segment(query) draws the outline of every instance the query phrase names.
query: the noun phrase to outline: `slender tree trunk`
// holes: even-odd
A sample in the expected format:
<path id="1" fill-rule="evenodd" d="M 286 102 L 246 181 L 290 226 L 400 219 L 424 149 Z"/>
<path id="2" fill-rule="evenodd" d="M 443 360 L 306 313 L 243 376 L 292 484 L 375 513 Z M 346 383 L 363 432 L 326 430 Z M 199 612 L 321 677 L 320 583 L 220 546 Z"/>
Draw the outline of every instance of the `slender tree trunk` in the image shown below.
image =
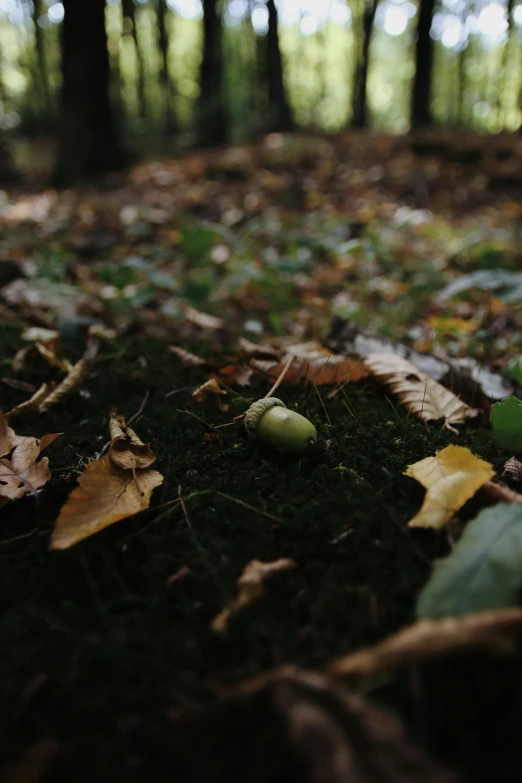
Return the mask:
<path id="1" fill-rule="evenodd" d="M 133 40 L 136 57 L 137 67 L 137 84 L 138 106 L 138 111 L 140 118 L 145 118 L 148 112 L 146 96 L 145 77 L 144 61 L 138 29 L 136 22 L 136 17 L 134 0 L 122 0 L 122 11 L 124 23 L 124 30 L 126 25 L 129 27 Z"/>
<path id="2" fill-rule="evenodd" d="M 368 77 L 370 48 L 378 0 L 365 0 L 364 9 L 362 16 L 362 43 L 360 52 L 357 57 L 354 76 L 354 81 L 351 125 L 356 128 L 363 128 L 367 127 L 368 116 L 367 97 L 367 83 Z"/>
<path id="3" fill-rule="evenodd" d="M 268 92 L 269 112 L 269 131 L 290 131 L 294 126 L 293 118 L 284 83 L 283 62 L 280 48 L 278 26 L 278 12 L 273 0 L 267 0 L 268 20 L 268 29 L 266 43 L 266 75 Z"/>
<path id="4" fill-rule="evenodd" d="M 419 14 L 416 31 L 415 72 L 412 95 L 410 118 L 411 128 L 415 130 L 433 125 L 433 118 L 431 108 L 432 76 L 434 53 L 434 46 L 430 33 L 436 0 L 420 0 Z"/>
<path id="5" fill-rule="evenodd" d="M 198 139 L 200 144 L 205 145 L 219 144 L 226 141 L 228 134 L 228 127 L 224 96 L 224 66 L 222 52 L 222 23 L 218 0 L 203 0 L 203 52 L 200 70 L 200 94 L 198 104 Z"/>
<path id="6" fill-rule="evenodd" d="M 157 7 L 158 43 L 161 56 L 160 81 L 163 93 L 165 132 L 170 133 L 176 132 L 177 126 L 176 118 L 173 106 L 173 99 L 174 91 L 169 69 L 169 47 L 170 43 L 167 25 L 167 15 L 168 11 L 167 7 L 166 0 L 157 0 Z"/>
<path id="7" fill-rule="evenodd" d="M 500 130 L 505 128 L 506 114 L 505 108 L 506 96 L 506 79 L 508 71 L 507 64 L 513 33 L 514 24 L 513 23 L 513 16 L 514 0 L 507 0 L 506 12 L 507 28 L 507 37 L 501 55 L 497 93 L 497 103 L 496 107 L 497 113 L 497 122 Z"/>
<path id="8" fill-rule="evenodd" d="M 55 170 L 55 180 L 57 184 L 66 184 L 82 177 L 99 174 L 116 168 L 124 162 L 112 114 L 109 96 L 109 62 L 105 24 L 105 0 L 63 0 L 65 14 L 62 29 L 62 84 L 58 155 Z"/>
<path id="9" fill-rule="evenodd" d="M 32 18 L 35 35 L 35 45 L 37 61 L 37 75 L 36 73 L 37 88 L 41 96 L 44 115 L 48 119 L 52 113 L 51 98 L 49 84 L 47 62 L 44 43 L 43 30 L 37 21 L 44 15 L 46 10 L 43 6 L 42 0 L 32 0 Z"/>

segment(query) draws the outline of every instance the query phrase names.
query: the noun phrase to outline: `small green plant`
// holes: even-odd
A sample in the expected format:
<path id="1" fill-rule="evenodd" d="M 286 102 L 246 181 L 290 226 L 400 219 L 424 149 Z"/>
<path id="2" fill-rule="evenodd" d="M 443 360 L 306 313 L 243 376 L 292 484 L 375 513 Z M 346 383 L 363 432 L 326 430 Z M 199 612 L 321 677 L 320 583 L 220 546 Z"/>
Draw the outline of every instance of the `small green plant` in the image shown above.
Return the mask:
<path id="1" fill-rule="evenodd" d="M 500 445 L 512 453 L 522 453 L 522 401 L 513 396 L 510 396 L 492 406 L 491 417 L 491 422 L 494 434 Z"/>

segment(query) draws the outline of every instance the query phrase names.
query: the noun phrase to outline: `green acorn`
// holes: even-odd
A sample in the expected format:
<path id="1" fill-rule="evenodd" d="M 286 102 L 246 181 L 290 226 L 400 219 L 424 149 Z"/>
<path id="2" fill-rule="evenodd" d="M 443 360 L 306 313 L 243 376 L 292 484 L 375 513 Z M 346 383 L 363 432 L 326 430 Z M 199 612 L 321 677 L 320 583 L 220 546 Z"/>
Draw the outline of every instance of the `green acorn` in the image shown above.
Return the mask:
<path id="1" fill-rule="evenodd" d="M 303 454 L 317 442 L 317 431 L 311 422 L 299 413 L 289 410 L 279 398 L 269 397 L 254 402 L 247 411 L 245 417 L 245 426 L 250 436 L 255 437 L 263 444 L 290 454 Z"/>

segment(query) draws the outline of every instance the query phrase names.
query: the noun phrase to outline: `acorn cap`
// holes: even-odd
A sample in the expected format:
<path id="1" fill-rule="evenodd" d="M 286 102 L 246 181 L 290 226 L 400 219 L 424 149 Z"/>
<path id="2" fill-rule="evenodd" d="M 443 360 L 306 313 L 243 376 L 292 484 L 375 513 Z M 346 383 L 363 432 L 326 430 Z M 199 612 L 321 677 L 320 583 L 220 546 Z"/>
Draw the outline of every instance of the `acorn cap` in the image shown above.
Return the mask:
<path id="1" fill-rule="evenodd" d="M 244 423 L 249 436 L 254 437 L 256 434 L 258 424 L 262 417 L 267 411 L 276 406 L 287 407 L 280 399 L 273 397 L 261 399 L 252 404 L 246 412 Z"/>

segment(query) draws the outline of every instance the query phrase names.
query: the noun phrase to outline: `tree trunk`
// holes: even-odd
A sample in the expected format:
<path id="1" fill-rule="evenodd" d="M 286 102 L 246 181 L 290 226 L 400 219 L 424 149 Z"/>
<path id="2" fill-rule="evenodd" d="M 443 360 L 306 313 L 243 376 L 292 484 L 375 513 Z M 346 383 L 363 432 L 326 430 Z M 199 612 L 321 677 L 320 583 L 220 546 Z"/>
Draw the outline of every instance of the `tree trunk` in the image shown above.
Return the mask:
<path id="1" fill-rule="evenodd" d="M 283 70 L 283 65 L 279 41 L 278 24 L 278 12 L 273 0 L 267 0 L 268 20 L 268 26 L 266 52 L 266 74 L 268 91 L 269 113 L 269 131 L 291 131 L 294 125 L 292 114 L 285 88 Z"/>
<path id="2" fill-rule="evenodd" d="M 434 53 L 434 44 L 430 34 L 435 5 L 435 0 L 420 0 L 419 14 L 416 31 L 415 71 L 412 95 L 410 119 L 411 128 L 414 130 L 434 125 L 431 107 L 432 76 Z"/>
<path id="3" fill-rule="evenodd" d="M 170 133 L 175 132 L 177 125 L 175 113 L 173 107 L 173 97 L 174 91 L 169 69 L 169 47 L 170 43 L 167 25 L 167 9 L 166 0 L 157 0 L 158 44 L 161 56 L 160 81 L 163 93 L 165 132 Z"/>
<path id="4" fill-rule="evenodd" d="M 351 123 L 354 128 L 366 128 L 368 119 L 367 100 L 367 81 L 368 77 L 370 48 L 378 0 L 365 0 L 364 10 L 362 17 L 362 44 L 360 52 L 357 57 L 354 76 L 354 82 L 352 106 L 352 118 Z"/>
<path id="5" fill-rule="evenodd" d="M 137 67 L 137 84 L 138 106 L 139 118 L 145 118 L 148 112 L 147 108 L 145 79 L 144 60 L 137 27 L 134 0 L 122 0 L 122 12 L 124 24 L 124 30 L 127 25 L 130 30 L 133 40 L 136 57 Z"/>
<path id="6" fill-rule="evenodd" d="M 514 24 L 513 16 L 514 0 L 507 0 L 506 12 L 507 28 L 507 34 L 506 41 L 502 49 L 497 92 L 497 103 L 496 107 L 499 130 L 505 130 L 506 113 L 505 109 L 506 99 L 506 78 L 508 71 L 508 58 L 514 31 Z"/>
<path id="7" fill-rule="evenodd" d="M 44 45 L 43 30 L 38 23 L 38 20 L 44 15 L 45 11 L 43 7 L 42 0 L 32 0 L 32 18 L 35 35 L 35 45 L 37 61 L 37 74 L 36 72 L 37 87 L 42 99 L 42 106 L 46 121 L 52 113 L 47 64 Z"/>
<path id="8" fill-rule="evenodd" d="M 200 70 L 200 94 L 198 104 L 198 140 L 201 145 L 209 145 L 225 143 L 228 135 L 227 118 L 224 99 L 224 70 L 222 52 L 222 22 L 217 0 L 203 0 L 203 52 Z"/>
<path id="9" fill-rule="evenodd" d="M 55 180 L 57 184 L 66 184 L 82 177 L 96 175 L 119 167 L 124 161 L 116 131 L 111 109 L 109 94 L 109 62 L 105 24 L 105 0 L 63 0 L 65 14 L 62 29 L 62 75 L 61 108 L 58 154 L 55 170 Z"/>

